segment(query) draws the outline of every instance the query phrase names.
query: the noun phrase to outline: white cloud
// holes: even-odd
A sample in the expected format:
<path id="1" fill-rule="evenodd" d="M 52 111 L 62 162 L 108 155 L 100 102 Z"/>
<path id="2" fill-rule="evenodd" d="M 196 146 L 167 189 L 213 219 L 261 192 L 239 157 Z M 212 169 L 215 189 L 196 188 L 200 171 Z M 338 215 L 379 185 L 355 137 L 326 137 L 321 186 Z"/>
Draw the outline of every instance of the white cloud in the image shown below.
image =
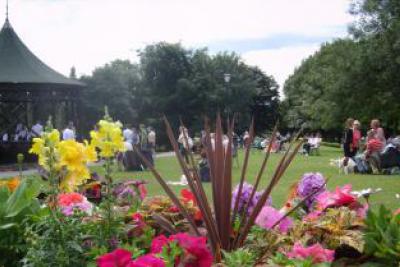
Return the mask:
<path id="1" fill-rule="evenodd" d="M 67 75 L 71 66 L 75 65 L 79 73 L 89 73 L 96 67 L 117 58 L 134 58 L 136 49 L 142 48 L 147 44 L 160 41 L 176 42 L 180 41 L 185 45 L 194 46 L 220 40 L 233 39 L 264 38 L 277 34 L 289 33 L 314 36 L 331 36 L 335 31 L 336 27 L 346 25 L 352 18 L 347 14 L 348 0 L 200 0 L 12 0 L 10 4 L 10 18 L 12 24 L 21 38 L 34 53 L 53 68 Z M 281 51 L 282 58 L 274 56 L 276 60 L 290 64 L 296 60 L 288 60 L 286 55 Z M 278 79 L 284 75 L 280 72 L 275 75 Z"/>
<path id="2" fill-rule="evenodd" d="M 301 64 L 302 60 L 306 58 L 311 55 L 319 49 L 320 44 L 312 44 L 310 45 L 301 45 L 281 48 L 277 49 L 273 49 L 261 50 L 253 51 L 242 54 L 242 56 L 246 63 L 258 66 L 268 74 L 273 75 L 276 80 L 282 89 L 283 84 L 285 80 L 294 70 L 297 67 Z"/>

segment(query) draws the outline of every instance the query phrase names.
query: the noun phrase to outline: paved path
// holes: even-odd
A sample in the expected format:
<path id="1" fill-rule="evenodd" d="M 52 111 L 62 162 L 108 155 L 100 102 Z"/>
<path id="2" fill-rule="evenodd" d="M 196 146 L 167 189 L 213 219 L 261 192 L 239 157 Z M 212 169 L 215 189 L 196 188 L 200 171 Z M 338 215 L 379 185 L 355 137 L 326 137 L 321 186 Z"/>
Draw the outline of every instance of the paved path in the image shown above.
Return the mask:
<path id="1" fill-rule="evenodd" d="M 1 172 L 0 170 L 0 178 L 5 178 L 9 177 L 18 176 L 20 172 L 16 171 L 11 171 Z M 174 152 L 162 152 L 156 154 L 156 158 L 169 157 L 174 156 Z M 30 169 L 22 172 L 24 176 L 25 175 L 32 175 L 37 173 L 37 170 L 35 169 Z M 97 166 L 101 164 L 102 163 L 93 163 L 88 166 Z"/>

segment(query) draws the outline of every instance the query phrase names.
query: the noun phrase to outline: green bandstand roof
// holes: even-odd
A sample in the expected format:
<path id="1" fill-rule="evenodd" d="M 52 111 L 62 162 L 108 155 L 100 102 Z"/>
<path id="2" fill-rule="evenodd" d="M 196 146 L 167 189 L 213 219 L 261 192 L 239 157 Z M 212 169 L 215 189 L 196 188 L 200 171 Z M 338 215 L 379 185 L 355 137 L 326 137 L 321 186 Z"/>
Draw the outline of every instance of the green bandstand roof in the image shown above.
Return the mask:
<path id="1" fill-rule="evenodd" d="M 66 77 L 52 69 L 35 56 L 16 34 L 7 18 L 0 32 L 0 84 L 21 84 L 33 84 L 38 85 L 42 84 L 51 85 L 58 85 L 72 87 L 77 87 L 84 86 L 84 84 L 72 79 Z"/>

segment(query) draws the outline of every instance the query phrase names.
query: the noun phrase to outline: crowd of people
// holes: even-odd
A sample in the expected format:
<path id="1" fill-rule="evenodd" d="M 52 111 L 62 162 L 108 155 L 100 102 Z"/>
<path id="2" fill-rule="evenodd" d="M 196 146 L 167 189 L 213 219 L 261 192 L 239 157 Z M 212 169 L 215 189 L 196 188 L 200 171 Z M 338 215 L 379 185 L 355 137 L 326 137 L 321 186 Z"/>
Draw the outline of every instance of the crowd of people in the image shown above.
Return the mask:
<path id="1" fill-rule="evenodd" d="M 44 127 L 41 121 L 37 121 L 32 127 L 28 127 L 22 123 L 17 124 L 14 132 L 12 134 L 4 130 L 1 134 L 1 143 L 17 142 L 21 142 L 22 143 L 27 142 L 31 142 L 33 138 L 40 137 L 43 131 L 44 131 Z M 69 122 L 67 126 L 62 130 L 62 139 L 65 140 L 72 139 L 76 139 L 76 130 L 74 126 L 73 122 Z"/>
<path id="2" fill-rule="evenodd" d="M 349 117 L 346 122 L 346 126 L 343 139 L 343 145 L 344 157 L 343 164 L 345 172 L 349 172 L 349 165 L 353 165 L 354 172 L 365 173 L 387 173 L 389 174 L 400 173 L 400 136 L 394 137 L 387 139 L 386 138 L 384 130 L 380 125 L 380 121 L 377 119 L 373 119 L 370 124 L 370 128 L 364 138 L 362 134 L 360 122 Z"/>
<path id="3" fill-rule="evenodd" d="M 322 137 L 320 133 L 319 132 L 317 133 L 313 133 L 305 135 L 304 139 L 303 150 L 303 154 L 308 156 L 309 155 L 314 151 L 318 151 L 318 150 L 321 145 L 322 141 Z"/>
<path id="4" fill-rule="evenodd" d="M 156 135 L 155 130 L 151 127 L 147 127 L 143 124 L 139 124 L 139 129 L 130 125 L 131 124 L 126 124 L 126 125 L 122 132 L 124 140 L 125 152 L 118 155 L 118 160 L 126 171 L 141 171 L 147 169 L 147 165 L 142 159 L 136 151 L 140 151 L 143 157 L 152 165 L 154 165 L 154 157 L 156 150 Z"/>

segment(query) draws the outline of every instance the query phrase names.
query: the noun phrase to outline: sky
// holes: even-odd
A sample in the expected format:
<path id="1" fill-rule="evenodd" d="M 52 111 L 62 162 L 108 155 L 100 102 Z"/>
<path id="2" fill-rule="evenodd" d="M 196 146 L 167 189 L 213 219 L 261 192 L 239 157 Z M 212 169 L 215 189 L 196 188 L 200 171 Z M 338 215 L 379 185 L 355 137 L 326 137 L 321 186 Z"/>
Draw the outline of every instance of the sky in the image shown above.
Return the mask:
<path id="1" fill-rule="evenodd" d="M 247 64 L 258 66 L 269 75 L 273 75 L 281 87 L 285 80 L 303 60 L 317 51 L 322 43 L 347 36 L 347 26 L 353 19 L 348 13 L 350 0 L 9 0 L 9 17 L 14 29 L 26 45 L 41 59 L 47 64 L 64 75 L 68 75 L 71 67 L 75 65 L 78 75 L 89 74 L 95 69 L 115 59 L 129 59 L 137 62 L 137 50 L 149 44 L 161 41 L 174 42 L 181 42 L 183 46 L 190 48 L 208 47 L 210 52 L 214 54 L 220 51 L 234 51 L 240 54 Z M 0 0 L 4 3 L 4 7 L 0 7 L 0 21 L 4 21 L 5 17 L 5 0 Z"/>

